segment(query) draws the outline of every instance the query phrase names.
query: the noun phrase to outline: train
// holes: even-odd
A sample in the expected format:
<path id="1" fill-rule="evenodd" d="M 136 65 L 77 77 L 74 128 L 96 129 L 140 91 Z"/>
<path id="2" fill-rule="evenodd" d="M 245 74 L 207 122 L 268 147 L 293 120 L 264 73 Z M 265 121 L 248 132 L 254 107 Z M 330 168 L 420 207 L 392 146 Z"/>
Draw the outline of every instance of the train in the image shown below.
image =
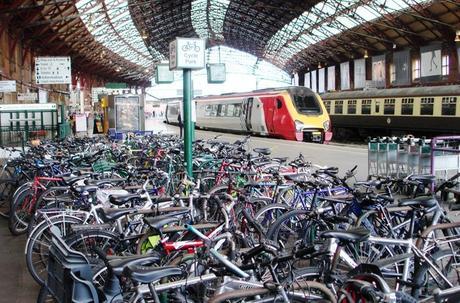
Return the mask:
<path id="1" fill-rule="evenodd" d="M 330 119 L 321 97 L 306 87 L 291 86 L 290 87 L 263 89 L 244 93 L 236 93 L 199 97 L 194 99 L 196 115 L 196 128 L 238 133 L 245 133 L 297 141 L 323 143 L 329 142 L 332 138 Z M 177 124 L 177 118 L 181 108 L 181 101 L 172 101 L 167 104 L 166 118 L 167 123 Z"/>
<path id="2" fill-rule="evenodd" d="M 446 86 L 418 87 L 383 89 L 372 89 L 361 91 L 347 91 L 327 93 L 320 95 L 331 118 L 335 137 L 343 137 L 358 136 L 363 137 L 375 135 L 422 135 L 427 136 L 460 134 L 460 85 L 450 85 Z"/>

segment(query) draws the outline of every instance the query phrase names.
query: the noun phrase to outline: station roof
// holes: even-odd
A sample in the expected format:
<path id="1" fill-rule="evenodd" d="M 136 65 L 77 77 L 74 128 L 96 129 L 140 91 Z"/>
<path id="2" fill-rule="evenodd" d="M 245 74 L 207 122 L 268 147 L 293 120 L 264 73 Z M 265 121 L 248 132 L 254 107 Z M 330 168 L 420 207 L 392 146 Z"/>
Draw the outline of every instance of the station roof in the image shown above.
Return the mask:
<path id="1" fill-rule="evenodd" d="M 154 65 L 167 59 L 169 42 L 176 37 L 199 37 L 207 39 L 207 46 L 224 45 L 241 50 L 274 64 L 288 72 L 307 69 L 315 66 L 342 62 L 354 58 L 361 58 L 366 51 L 369 56 L 403 48 L 415 48 L 437 41 L 453 44 L 456 37 L 456 30 L 460 30 L 460 2 L 456 0 L 426 1 L 422 0 L 222 0 L 54 0 L 5 0 L 0 6 L 0 15 L 6 15 L 24 29 L 28 38 L 55 54 L 68 54 L 73 56 L 77 63 L 103 76 L 138 84 L 147 83 L 153 75 Z"/>

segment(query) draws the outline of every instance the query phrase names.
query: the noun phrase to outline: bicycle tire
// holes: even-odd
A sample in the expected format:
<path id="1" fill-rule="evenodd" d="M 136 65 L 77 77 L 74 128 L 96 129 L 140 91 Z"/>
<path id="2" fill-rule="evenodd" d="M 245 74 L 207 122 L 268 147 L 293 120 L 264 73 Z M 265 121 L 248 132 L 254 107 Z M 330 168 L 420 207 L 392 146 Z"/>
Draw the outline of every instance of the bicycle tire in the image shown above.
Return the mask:
<path id="1" fill-rule="evenodd" d="M 434 289 L 438 288 L 442 290 L 450 288 L 449 287 L 446 282 L 442 282 L 442 278 L 437 275 L 434 278 L 432 273 L 429 271 L 431 267 L 427 264 L 420 264 L 418 268 L 416 268 L 414 275 L 414 284 L 417 285 L 412 288 L 411 295 L 417 299 L 424 295 L 432 295 Z M 453 260 L 454 266 L 449 262 L 446 265 L 448 266 L 439 268 L 444 275 L 446 275 L 446 271 L 457 273 L 457 268 L 456 270 L 455 265 L 457 262 L 458 256 L 450 250 L 444 249 L 445 250 L 440 250 L 435 253 L 431 255 L 430 260 L 434 263 L 436 263 L 442 259 L 446 258 L 452 258 Z M 453 277 L 447 277 L 450 282 L 456 282 L 455 286 L 460 285 L 460 279 L 457 274 L 457 280 L 453 279 Z M 433 288 L 430 288 L 429 282 L 434 282 Z"/>
<path id="2" fill-rule="evenodd" d="M 330 227 L 320 220 L 309 217 L 310 211 L 304 210 L 293 210 L 286 213 L 276 220 L 267 233 L 267 238 L 279 244 L 289 251 L 299 240 L 304 242 L 304 244 L 312 244 L 317 239 L 318 231 L 328 230 Z M 300 229 L 295 230 L 291 227 L 287 227 L 287 223 L 294 222 L 295 223 L 302 222 L 303 226 L 298 226 Z M 284 229 L 288 236 L 294 235 L 292 246 L 286 244 L 293 239 L 290 237 L 286 238 L 286 235 L 281 235 L 280 233 L 283 227 L 283 223 L 285 227 Z"/>
<path id="3" fill-rule="evenodd" d="M 106 255 L 120 255 L 123 251 L 120 238 L 119 234 L 113 232 L 108 230 L 91 229 L 77 232 L 68 237 L 65 241 L 70 248 L 74 250 L 79 251 L 85 255 L 89 261 L 92 266 L 100 267 L 103 263 L 93 249 L 92 250 L 93 245 L 97 247 L 106 253 Z"/>
<path id="4" fill-rule="evenodd" d="M 51 234 L 50 229 L 53 225 L 59 227 L 63 236 L 66 236 L 72 224 L 82 224 L 82 219 L 71 216 L 55 216 L 46 221 L 42 221 L 30 234 L 25 246 L 26 264 L 29 272 L 34 280 L 40 285 L 44 285 L 46 274 L 41 276 L 41 273 L 46 272 L 47 266 L 47 255 L 49 248 L 48 243 L 51 243 Z M 34 256 L 40 259 L 38 261 L 34 260 Z M 37 251 L 43 254 L 39 257 Z M 38 247 L 34 246 L 38 243 Z M 39 265 L 42 265 L 40 269 Z"/>
<path id="5" fill-rule="evenodd" d="M 259 287 L 261 288 L 253 288 L 237 290 L 234 290 L 230 292 L 226 292 L 213 297 L 207 303 L 215 303 L 228 302 L 228 300 L 237 299 L 253 298 L 254 297 L 264 295 L 270 295 L 274 299 L 278 296 L 272 294 L 272 291 L 267 288 Z M 327 286 L 321 283 L 313 281 L 307 281 L 309 282 L 293 283 L 293 290 L 298 290 L 302 289 L 304 294 L 307 295 L 306 290 L 310 293 L 312 290 L 316 290 L 316 292 L 320 292 L 323 296 L 321 298 L 317 298 L 320 302 L 324 303 L 328 302 L 333 303 L 337 302 L 335 297 L 333 293 L 329 290 Z M 288 296 L 290 302 L 315 302 L 314 298 L 301 298 L 297 299 L 292 297 L 292 293 L 288 290 L 285 292 Z M 317 293 L 315 296 L 319 296 Z"/>
<path id="6" fill-rule="evenodd" d="M 36 303 L 47 303 L 58 302 L 50 293 L 48 289 L 44 284 L 40 289 L 37 299 Z"/>
<path id="7" fill-rule="evenodd" d="M 31 189 L 29 189 L 24 191 L 15 198 L 10 205 L 10 210 L 8 222 L 8 227 L 12 235 L 18 236 L 27 232 L 28 225 L 32 216 L 31 212 L 28 210 L 33 206 L 29 204 L 34 198 L 34 194 Z"/>
<path id="8" fill-rule="evenodd" d="M 281 203 L 274 203 L 265 206 L 258 210 L 254 216 L 254 219 L 265 229 L 266 233 L 271 225 L 272 226 L 277 219 L 289 211 L 292 210 L 288 205 Z"/>

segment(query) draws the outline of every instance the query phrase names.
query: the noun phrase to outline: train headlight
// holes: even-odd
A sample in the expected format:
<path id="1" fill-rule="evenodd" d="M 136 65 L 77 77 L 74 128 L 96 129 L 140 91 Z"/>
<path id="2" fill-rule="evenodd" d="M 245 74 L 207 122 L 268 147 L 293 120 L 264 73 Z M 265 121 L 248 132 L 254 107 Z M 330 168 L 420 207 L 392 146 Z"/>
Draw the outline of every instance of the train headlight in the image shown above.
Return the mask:
<path id="1" fill-rule="evenodd" d="M 323 127 L 325 132 L 329 130 L 330 126 L 330 122 L 331 121 L 327 120 L 323 122 Z"/>
<path id="2" fill-rule="evenodd" d="M 300 121 L 296 120 L 295 121 L 295 127 L 297 132 L 301 132 L 304 126 L 304 123 Z"/>

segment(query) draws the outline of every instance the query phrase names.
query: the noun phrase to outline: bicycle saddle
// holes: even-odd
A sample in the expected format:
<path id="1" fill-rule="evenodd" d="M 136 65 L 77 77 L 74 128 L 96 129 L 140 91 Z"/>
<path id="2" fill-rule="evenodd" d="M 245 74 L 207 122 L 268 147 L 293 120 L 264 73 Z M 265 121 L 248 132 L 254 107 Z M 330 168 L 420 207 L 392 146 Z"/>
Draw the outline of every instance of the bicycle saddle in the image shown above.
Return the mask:
<path id="1" fill-rule="evenodd" d="M 252 150 L 256 153 L 266 155 L 270 155 L 271 153 L 271 152 L 270 148 L 255 148 Z"/>
<path id="2" fill-rule="evenodd" d="M 111 184 L 109 185 L 117 184 L 123 182 L 124 182 L 128 179 L 124 178 L 114 178 L 116 179 L 111 179 L 93 180 L 89 180 L 87 181 L 87 185 L 102 186 L 102 185 Z"/>
<path id="3" fill-rule="evenodd" d="M 132 214 L 137 212 L 139 210 L 136 208 L 126 208 L 114 209 L 110 209 L 99 208 L 97 211 L 101 218 L 104 222 L 108 222 L 116 220 L 119 218 L 128 214 Z"/>
<path id="4" fill-rule="evenodd" d="M 96 192 L 99 188 L 98 186 L 88 185 L 84 185 L 86 186 L 74 186 L 73 188 L 77 193 L 92 192 Z"/>
<path id="5" fill-rule="evenodd" d="M 140 194 L 127 194 L 129 195 L 125 195 L 119 196 L 111 195 L 109 199 L 110 203 L 120 206 L 128 203 L 135 199 L 141 199 L 141 198 Z"/>
<path id="6" fill-rule="evenodd" d="M 182 275 L 182 269 L 179 267 L 170 266 L 156 267 L 150 267 L 132 265 L 125 267 L 123 275 L 128 277 L 134 281 L 144 284 L 148 284 L 162 279 L 163 278 Z"/>
<path id="7" fill-rule="evenodd" d="M 418 207 L 429 208 L 436 206 L 438 202 L 437 201 L 436 199 L 430 196 L 420 196 L 420 197 L 405 199 L 401 199 L 398 204 L 400 206 L 406 206 L 418 208 Z"/>
<path id="8" fill-rule="evenodd" d="M 83 174 L 78 176 L 62 177 L 62 179 L 66 185 L 70 185 L 80 180 L 82 180 L 90 177 L 90 174 Z"/>
<path id="9" fill-rule="evenodd" d="M 144 221 L 151 227 L 156 230 L 161 231 L 161 230 L 165 225 L 170 224 L 174 222 L 179 222 L 179 218 L 174 217 L 180 213 L 174 212 L 166 215 L 162 215 L 153 217 L 148 217 L 144 218 Z M 188 212 L 188 210 L 184 212 L 179 214 L 182 214 Z"/>
<path id="10" fill-rule="evenodd" d="M 355 243 L 364 241 L 368 239 L 370 235 L 370 231 L 362 227 L 357 227 L 359 228 L 354 228 L 344 231 L 346 230 L 333 230 L 324 232 L 320 234 L 320 237 L 325 238 L 334 238 L 338 240 L 343 243 L 352 242 L 350 243 Z"/>
<path id="11" fill-rule="evenodd" d="M 411 180 L 418 181 L 426 185 L 426 184 L 430 184 L 434 182 L 435 182 L 436 178 L 434 175 L 413 175 L 408 178 Z"/>
<path id="12" fill-rule="evenodd" d="M 149 266 L 159 262 L 162 259 L 156 255 L 135 255 L 133 256 L 125 256 L 121 257 L 117 256 L 113 259 L 109 259 L 109 263 L 112 268 L 114 274 L 118 276 L 122 275 L 123 271 L 125 267 L 134 265 L 143 266 Z"/>
<path id="13" fill-rule="evenodd" d="M 273 160 L 279 162 L 280 164 L 288 162 L 287 161 L 288 157 L 276 157 L 272 158 Z"/>
<path id="14" fill-rule="evenodd" d="M 296 183 L 302 183 L 309 182 L 309 175 L 304 173 L 299 173 L 301 174 L 292 174 L 284 175 L 284 178 L 287 180 L 292 181 Z"/>

